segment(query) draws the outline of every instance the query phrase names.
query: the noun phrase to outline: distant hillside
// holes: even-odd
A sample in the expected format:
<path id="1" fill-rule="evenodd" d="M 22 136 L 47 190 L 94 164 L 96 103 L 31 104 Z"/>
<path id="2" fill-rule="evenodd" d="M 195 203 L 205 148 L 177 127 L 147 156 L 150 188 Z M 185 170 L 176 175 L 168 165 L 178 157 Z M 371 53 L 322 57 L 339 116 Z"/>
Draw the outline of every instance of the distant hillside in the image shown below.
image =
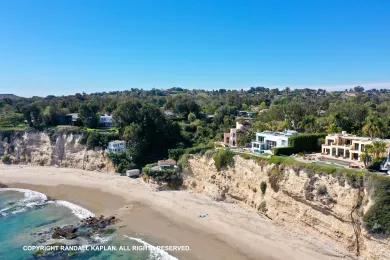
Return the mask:
<path id="1" fill-rule="evenodd" d="M 17 96 L 13 94 L 0 94 L 0 99 L 6 99 L 4 98 L 15 99 L 21 99 L 22 97 Z"/>

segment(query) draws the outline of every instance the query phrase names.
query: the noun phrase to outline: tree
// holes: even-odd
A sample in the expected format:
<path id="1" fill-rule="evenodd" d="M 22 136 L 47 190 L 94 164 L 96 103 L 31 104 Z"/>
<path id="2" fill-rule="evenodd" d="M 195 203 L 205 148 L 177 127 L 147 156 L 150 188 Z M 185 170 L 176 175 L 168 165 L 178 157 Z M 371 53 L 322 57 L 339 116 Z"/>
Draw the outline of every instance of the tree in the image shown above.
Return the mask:
<path id="1" fill-rule="evenodd" d="M 260 110 L 268 108 L 267 107 L 266 102 L 265 101 L 261 101 L 260 106 L 259 104 L 259 108 Z"/>
<path id="2" fill-rule="evenodd" d="M 24 119 L 23 114 L 19 113 L 11 112 L 7 112 L 9 113 L 1 114 L 0 119 L 0 125 L 3 126 L 10 126 L 14 127 L 17 126 L 22 123 Z"/>
<path id="3" fill-rule="evenodd" d="M 42 117 L 41 110 L 40 106 L 36 103 L 32 103 L 34 104 L 24 106 L 22 109 L 22 111 L 26 120 L 30 127 L 39 128 L 42 126 Z"/>
<path id="4" fill-rule="evenodd" d="M 350 101 L 346 102 L 339 101 L 329 105 L 329 115 L 332 122 L 330 123 L 334 123 L 336 127 L 345 131 L 352 133 L 359 134 L 361 130 L 368 113 L 368 109 L 366 105 L 359 104 L 359 103 L 354 101 Z"/>
<path id="5" fill-rule="evenodd" d="M 372 144 L 368 149 L 369 153 L 372 155 L 375 160 L 379 159 L 383 156 L 382 155 L 386 153 L 386 150 L 387 146 L 385 142 L 381 141 L 376 141 L 372 143 Z"/>
<path id="6" fill-rule="evenodd" d="M 113 118 L 119 127 L 124 127 L 134 122 L 138 122 L 139 120 L 139 113 L 140 109 L 142 106 L 140 102 L 134 100 L 130 100 L 125 102 L 119 104 L 119 105 L 116 109 L 113 114 Z"/>
<path id="7" fill-rule="evenodd" d="M 88 103 L 86 104 L 82 104 L 79 109 L 79 116 L 84 126 L 88 127 L 89 128 L 96 128 L 98 125 L 99 120 L 97 114 L 98 110 L 98 106 L 94 104 Z"/>
<path id="8" fill-rule="evenodd" d="M 57 117 L 59 114 L 59 113 L 55 106 L 49 105 L 47 106 L 46 106 L 42 113 L 43 123 L 44 121 L 45 126 L 53 126 L 57 124 Z"/>
<path id="9" fill-rule="evenodd" d="M 131 123 L 131 124 L 125 127 L 123 133 L 123 138 L 127 141 L 129 145 L 133 145 L 140 141 L 141 136 L 142 132 L 141 126 L 135 123 Z"/>
<path id="10" fill-rule="evenodd" d="M 196 115 L 192 112 L 191 111 L 188 115 L 188 121 L 191 122 L 195 121 L 196 119 Z"/>
<path id="11" fill-rule="evenodd" d="M 382 137 L 384 134 L 385 126 L 383 122 L 378 116 L 371 115 L 366 118 L 366 119 L 362 129 L 363 133 L 371 137 L 371 138 L 376 137 Z"/>
<path id="12" fill-rule="evenodd" d="M 363 161 L 365 168 L 368 168 L 368 166 L 370 162 L 372 159 L 370 154 L 372 150 L 372 145 L 366 145 L 364 150 L 362 154 L 361 155 L 361 160 Z"/>
<path id="13" fill-rule="evenodd" d="M 251 131 L 247 131 L 243 132 L 242 131 L 238 131 L 237 134 L 238 145 L 242 147 L 247 147 L 247 145 L 251 143 L 251 141 L 255 139 L 255 133 Z"/>
<path id="14" fill-rule="evenodd" d="M 355 88 L 354 86 L 354 91 L 360 93 L 364 92 L 364 87 L 360 86 L 356 86 Z"/>
<path id="15" fill-rule="evenodd" d="M 296 129 L 298 129 L 299 121 L 300 123 L 307 114 L 307 107 L 303 104 L 299 102 L 290 102 L 281 105 L 282 114 L 284 118 L 288 124 L 289 128 Z"/>

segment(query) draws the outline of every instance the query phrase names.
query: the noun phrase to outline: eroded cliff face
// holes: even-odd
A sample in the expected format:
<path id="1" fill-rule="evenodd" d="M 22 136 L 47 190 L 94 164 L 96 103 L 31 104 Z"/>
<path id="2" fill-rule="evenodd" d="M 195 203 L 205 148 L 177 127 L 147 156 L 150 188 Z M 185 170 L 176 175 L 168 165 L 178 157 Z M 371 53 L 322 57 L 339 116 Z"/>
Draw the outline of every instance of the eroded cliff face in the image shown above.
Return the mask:
<path id="1" fill-rule="evenodd" d="M 185 186 L 189 189 L 207 194 L 216 200 L 223 200 L 237 202 L 255 209 L 260 213 L 279 223 L 301 230 L 315 231 L 319 235 L 326 236 L 342 244 L 352 252 L 357 253 L 362 259 L 390 259 L 390 239 L 374 237 L 365 231 L 362 225 L 362 216 L 370 204 L 370 193 L 368 189 L 355 187 L 347 180 L 324 174 L 320 176 L 301 169 L 295 169 L 276 165 L 260 164 L 253 160 L 247 160 L 235 155 L 235 166 L 219 172 L 215 168 L 213 160 L 202 156 L 189 159 L 189 170 L 185 177 Z"/>
<path id="2" fill-rule="evenodd" d="M 27 164 L 45 166 L 51 166 L 68 167 L 89 170 L 94 170 L 111 172 L 115 172 L 114 166 L 102 149 L 88 150 L 85 145 L 80 144 L 81 134 L 59 134 L 50 137 L 46 132 L 26 132 L 24 133 L 18 133 L 6 137 L 2 137 L 0 141 L 0 156 L 9 155 L 13 163 Z"/>

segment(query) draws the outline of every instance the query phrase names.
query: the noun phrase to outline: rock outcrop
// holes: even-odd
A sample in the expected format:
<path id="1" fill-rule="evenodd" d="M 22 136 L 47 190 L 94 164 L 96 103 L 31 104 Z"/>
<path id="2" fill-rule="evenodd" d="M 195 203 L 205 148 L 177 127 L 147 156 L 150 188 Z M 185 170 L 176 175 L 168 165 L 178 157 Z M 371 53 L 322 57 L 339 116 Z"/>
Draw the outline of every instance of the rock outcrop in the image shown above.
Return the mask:
<path id="1" fill-rule="evenodd" d="M 76 226 L 72 225 L 68 225 L 63 227 L 55 227 L 52 232 L 51 238 L 56 239 L 62 239 L 64 238 L 69 240 L 74 239 L 81 236 L 81 237 L 85 236 L 90 237 L 96 234 L 104 233 L 106 227 L 110 226 L 116 223 L 117 219 L 114 217 L 116 216 L 104 217 L 102 214 L 99 218 L 95 217 L 89 217 L 80 221 L 80 223 Z M 82 230 L 82 232 L 79 231 Z"/>
<path id="2" fill-rule="evenodd" d="M 59 134 L 50 136 L 47 132 L 25 132 L 21 133 L 16 133 L 6 136 L 0 136 L 0 157 L 7 154 L 11 159 L 12 163 L 19 164 L 27 164 L 45 166 L 54 166 L 75 168 L 89 170 L 105 171 L 110 172 L 115 172 L 114 166 L 102 149 L 89 149 L 84 145 L 80 143 L 83 134 Z"/>
<path id="3" fill-rule="evenodd" d="M 239 203 L 245 206 L 249 206 L 276 222 L 293 228 L 315 232 L 319 235 L 326 236 L 342 244 L 352 252 L 364 259 L 387 259 L 390 255 L 390 239 L 375 237 L 366 232 L 363 226 L 362 216 L 369 207 L 371 195 L 369 189 L 356 187 L 346 179 L 325 174 L 320 175 L 312 173 L 306 170 L 278 165 L 262 164 L 250 159 L 244 159 L 239 156 L 235 156 L 235 166 L 218 172 L 212 159 L 197 156 L 189 159 L 189 168 L 184 181 L 185 187 L 194 191 L 207 194 L 216 200 L 224 200 Z"/>

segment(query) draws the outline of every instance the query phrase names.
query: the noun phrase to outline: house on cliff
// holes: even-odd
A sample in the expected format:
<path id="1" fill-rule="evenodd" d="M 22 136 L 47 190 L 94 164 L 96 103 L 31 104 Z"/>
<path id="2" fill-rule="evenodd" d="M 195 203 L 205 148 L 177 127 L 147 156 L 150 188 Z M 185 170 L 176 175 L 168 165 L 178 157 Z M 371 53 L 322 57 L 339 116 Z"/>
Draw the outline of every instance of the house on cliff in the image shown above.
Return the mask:
<path id="1" fill-rule="evenodd" d="M 251 127 L 251 123 L 249 121 L 245 120 L 240 120 L 242 121 L 236 121 L 236 125 L 235 128 L 231 128 L 229 132 L 224 134 L 223 144 L 226 146 L 235 148 L 236 147 L 238 146 L 238 142 L 239 134 L 247 132 L 250 128 Z"/>
<path id="2" fill-rule="evenodd" d="M 122 140 L 113 140 L 115 141 L 110 141 L 106 150 L 106 152 L 111 153 L 121 153 L 126 151 L 126 142 Z"/>
<path id="3" fill-rule="evenodd" d="M 274 132 L 268 131 L 260 132 L 256 133 L 256 138 L 255 140 L 251 142 L 251 150 L 253 153 L 264 154 L 273 154 L 272 149 L 275 148 L 284 147 L 288 147 L 289 145 L 289 139 L 293 136 L 298 135 L 297 131 L 291 130 L 287 130 L 283 132 Z"/>

